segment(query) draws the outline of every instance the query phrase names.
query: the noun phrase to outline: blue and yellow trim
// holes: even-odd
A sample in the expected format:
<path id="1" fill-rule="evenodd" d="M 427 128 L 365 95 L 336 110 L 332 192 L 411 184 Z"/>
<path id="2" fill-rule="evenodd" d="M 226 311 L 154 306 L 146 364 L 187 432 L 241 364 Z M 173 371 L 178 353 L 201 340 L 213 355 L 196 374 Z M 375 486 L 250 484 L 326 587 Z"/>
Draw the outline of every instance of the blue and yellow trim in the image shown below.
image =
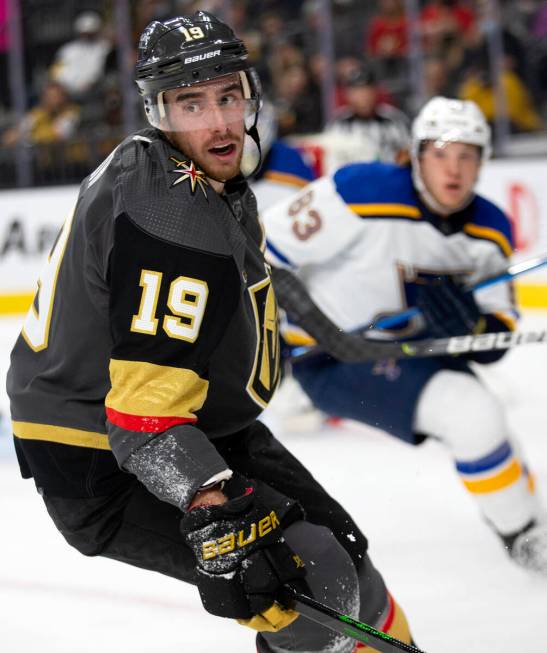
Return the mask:
<path id="1" fill-rule="evenodd" d="M 519 461 L 514 457 L 512 448 L 509 442 L 505 441 L 496 449 L 480 459 L 469 461 L 457 461 L 456 468 L 459 473 L 466 488 L 473 494 L 484 494 L 496 492 L 505 489 L 519 480 L 526 473 Z"/>
<path id="2" fill-rule="evenodd" d="M 280 261 L 286 265 L 291 266 L 289 267 L 295 268 L 296 266 L 277 248 L 270 241 L 266 239 L 266 250 L 268 251 Z"/>
<path id="3" fill-rule="evenodd" d="M 418 207 L 412 205 L 399 203 L 370 203 L 365 204 L 347 204 L 348 208 L 353 212 L 362 217 L 377 217 L 400 218 L 409 218 L 415 220 L 421 219 L 422 215 Z"/>
<path id="4" fill-rule="evenodd" d="M 270 170 L 264 174 L 263 179 L 286 185 L 295 187 L 302 188 L 310 183 L 310 180 L 302 178 L 294 174 Z"/>
<path id="5" fill-rule="evenodd" d="M 491 227 L 482 226 L 472 223 L 467 223 L 463 229 L 464 233 L 474 238 L 489 240 L 497 244 L 506 257 L 510 257 L 513 253 L 513 249 L 510 242 L 506 236 L 500 231 Z"/>
<path id="6" fill-rule="evenodd" d="M 518 481 L 521 477 L 523 473 L 522 467 L 517 460 L 512 459 L 509 465 L 496 474 L 490 477 L 477 480 L 470 480 L 461 478 L 465 486 L 472 494 L 483 494 L 495 492 L 506 488 Z"/>

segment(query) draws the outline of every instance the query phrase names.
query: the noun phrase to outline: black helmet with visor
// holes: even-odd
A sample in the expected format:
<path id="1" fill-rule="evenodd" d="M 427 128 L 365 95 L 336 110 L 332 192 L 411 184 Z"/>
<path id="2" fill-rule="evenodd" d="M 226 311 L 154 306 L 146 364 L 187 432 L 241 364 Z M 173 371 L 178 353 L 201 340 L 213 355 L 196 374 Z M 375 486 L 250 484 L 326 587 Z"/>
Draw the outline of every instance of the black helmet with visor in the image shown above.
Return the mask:
<path id="1" fill-rule="evenodd" d="M 191 16 L 174 18 L 163 22 L 154 21 L 147 26 L 140 38 L 135 80 L 142 96 L 148 121 L 155 127 L 165 129 L 166 110 L 163 94 L 166 90 L 194 85 L 238 72 L 243 99 L 238 101 L 237 113 L 229 100 L 221 106 L 228 118 L 232 115 L 240 117 L 244 111 L 246 131 L 255 140 L 257 115 L 261 100 L 260 82 L 255 71 L 249 63 L 247 50 L 243 42 L 237 38 L 231 28 L 208 12 L 198 11 Z M 193 129 L 192 125 L 206 125 L 206 115 L 204 111 L 201 124 L 198 116 L 203 109 L 198 105 L 192 107 L 187 129 Z M 181 128 L 185 129 L 183 120 Z"/>

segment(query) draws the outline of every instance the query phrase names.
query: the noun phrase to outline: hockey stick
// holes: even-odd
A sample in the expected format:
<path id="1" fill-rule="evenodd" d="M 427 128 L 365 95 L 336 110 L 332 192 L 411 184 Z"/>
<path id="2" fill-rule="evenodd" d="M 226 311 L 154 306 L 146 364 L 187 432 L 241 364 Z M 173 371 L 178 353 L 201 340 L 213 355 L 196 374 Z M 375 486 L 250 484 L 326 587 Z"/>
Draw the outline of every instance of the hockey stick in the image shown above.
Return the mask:
<path id="1" fill-rule="evenodd" d="M 473 292 L 505 281 L 509 281 L 521 275 L 547 265 L 547 253 L 510 266 L 505 271 L 500 274 L 484 279 L 473 286 L 464 289 L 468 292 Z M 411 318 L 420 314 L 419 308 L 411 308 L 395 315 L 382 318 L 376 322 L 357 328 L 356 331 L 364 331 L 370 329 L 388 329 L 399 325 Z"/>
<path id="2" fill-rule="evenodd" d="M 425 653 L 415 647 L 401 641 L 366 624 L 341 613 L 305 595 L 298 592 L 289 586 L 285 586 L 287 596 L 292 607 L 303 616 L 333 631 L 356 640 L 381 653 L 398 653 L 402 651 L 409 653 Z"/>
<path id="3" fill-rule="evenodd" d="M 547 330 L 539 331 L 515 332 L 497 332 L 437 339 L 426 339 L 402 342 L 392 342 L 385 340 L 375 340 L 367 338 L 360 334 L 347 334 L 343 332 L 339 333 L 339 346 L 328 351 L 333 357 L 346 362 L 365 362 L 391 358 L 421 358 L 510 349 L 520 345 L 546 343 L 547 339 Z M 294 362 L 315 356 L 326 351 L 317 347 L 299 349 L 304 350 L 291 356 L 290 361 Z"/>
<path id="4" fill-rule="evenodd" d="M 349 332 L 343 332 L 314 304 L 302 283 L 288 271 L 281 269 L 274 269 L 274 286 L 280 290 L 281 302 L 290 318 L 324 345 L 308 347 L 297 347 L 292 349 L 288 358 L 292 362 L 314 356 L 325 351 L 340 360 L 348 362 L 360 362 L 391 358 L 435 356 L 474 351 L 487 351 L 493 349 L 506 349 L 517 345 L 535 342 L 544 342 L 544 332 L 516 333 L 495 333 L 439 339 L 430 339 L 397 343 L 385 340 L 369 338 L 372 327 L 386 326 L 384 321 Z M 547 264 L 547 256 L 541 256 L 509 267 L 506 271 L 499 275 L 485 279 L 469 290 L 474 291 L 515 277 Z M 408 311 L 402 314 L 384 319 L 390 321 L 389 327 L 419 312 L 411 308 L 412 314 Z"/>

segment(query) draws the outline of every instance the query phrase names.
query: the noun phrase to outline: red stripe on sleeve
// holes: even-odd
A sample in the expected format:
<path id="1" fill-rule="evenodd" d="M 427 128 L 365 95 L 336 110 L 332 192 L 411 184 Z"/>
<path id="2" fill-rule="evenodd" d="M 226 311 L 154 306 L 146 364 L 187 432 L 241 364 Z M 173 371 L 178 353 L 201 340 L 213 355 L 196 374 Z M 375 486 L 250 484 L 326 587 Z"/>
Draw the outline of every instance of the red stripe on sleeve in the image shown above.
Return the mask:
<path id="1" fill-rule="evenodd" d="M 162 432 L 176 425 L 198 422 L 196 417 L 190 418 L 170 416 L 168 417 L 142 416 L 138 416 L 117 411 L 106 406 L 106 412 L 108 420 L 113 424 L 126 430 L 132 431 L 154 433 Z"/>

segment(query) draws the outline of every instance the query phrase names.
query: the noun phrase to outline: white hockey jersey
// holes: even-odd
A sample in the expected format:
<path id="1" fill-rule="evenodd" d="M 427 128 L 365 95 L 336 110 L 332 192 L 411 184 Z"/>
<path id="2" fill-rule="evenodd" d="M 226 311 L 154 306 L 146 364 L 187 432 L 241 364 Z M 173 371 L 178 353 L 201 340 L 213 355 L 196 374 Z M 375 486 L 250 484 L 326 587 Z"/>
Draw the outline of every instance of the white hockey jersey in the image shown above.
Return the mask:
<path id="1" fill-rule="evenodd" d="M 273 142 L 265 157 L 260 170 L 249 183 L 256 197 L 259 213 L 280 201 L 292 196 L 299 190 L 315 179 L 316 175 L 298 150 L 278 139 Z"/>
<path id="2" fill-rule="evenodd" d="M 349 165 L 308 185 L 297 194 L 262 213 L 267 239 L 267 255 L 272 265 L 290 267 L 306 285 L 313 299 L 329 318 L 344 330 L 352 330 L 386 316 L 398 313 L 413 305 L 413 282 L 421 275 L 455 274 L 463 284 L 472 284 L 503 271 L 513 250 L 511 226 L 505 214 L 487 199 L 477 195 L 464 210 L 445 218 L 431 213 L 421 201 L 413 186 L 410 168 L 374 162 Z M 501 283 L 477 292 L 476 299 L 483 313 L 513 329 L 516 316 L 511 284 Z M 423 326 L 420 319 L 414 319 L 396 332 L 398 336 L 416 333 Z M 290 328 L 284 335 L 293 344 L 307 342 L 304 335 Z"/>

